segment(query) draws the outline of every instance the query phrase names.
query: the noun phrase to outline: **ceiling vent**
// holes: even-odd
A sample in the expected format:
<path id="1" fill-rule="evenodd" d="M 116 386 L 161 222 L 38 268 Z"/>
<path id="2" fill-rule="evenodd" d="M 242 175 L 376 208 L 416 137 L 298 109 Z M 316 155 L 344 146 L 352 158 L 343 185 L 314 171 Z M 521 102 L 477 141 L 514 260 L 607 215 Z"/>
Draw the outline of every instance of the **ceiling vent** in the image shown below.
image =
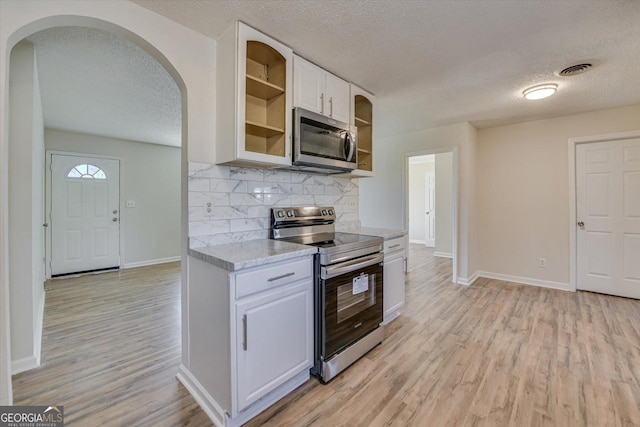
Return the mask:
<path id="1" fill-rule="evenodd" d="M 583 73 L 589 70 L 593 65 L 590 63 L 581 63 L 583 64 L 579 64 L 573 65 L 563 69 L 557 73 L 560 76 L 572 76 Z"/>

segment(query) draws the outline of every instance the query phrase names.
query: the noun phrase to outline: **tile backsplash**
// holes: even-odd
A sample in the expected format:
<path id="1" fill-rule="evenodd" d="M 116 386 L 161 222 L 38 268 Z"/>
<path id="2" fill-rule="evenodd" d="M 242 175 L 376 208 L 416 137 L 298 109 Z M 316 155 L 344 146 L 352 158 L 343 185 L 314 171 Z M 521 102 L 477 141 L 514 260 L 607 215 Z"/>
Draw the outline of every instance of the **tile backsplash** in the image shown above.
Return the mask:
<path id="1" fill-rule="evenodd" d="M 188 195 L 189 217 L 189 241 L 192 248 L 242 241 L 268 238 L 270 208 L 282 206 L 334 206 L 336 210 L 336 230 L 347 231 L 359 228 L 359 196 L 358 179 L 347 178 L 264 169 L 251 169 L 190 162 L 189 166 Z"/>

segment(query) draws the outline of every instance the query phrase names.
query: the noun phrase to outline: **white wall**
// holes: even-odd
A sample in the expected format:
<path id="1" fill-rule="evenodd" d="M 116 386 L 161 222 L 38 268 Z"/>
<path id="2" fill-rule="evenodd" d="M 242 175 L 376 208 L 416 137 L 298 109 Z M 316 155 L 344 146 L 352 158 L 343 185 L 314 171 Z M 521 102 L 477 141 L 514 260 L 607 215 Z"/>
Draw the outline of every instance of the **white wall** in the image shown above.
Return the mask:
<path id="1" fill-rule="evenodd" d="M 425 174 L 428 172 L 434 172 L 435 168 L 434 162 L 425 162 L 423 163 L 410 163 L 409 168 L 409 179 L 408 183 L 409 197 L 409 239 L 411 242 L 424 244 L 426 237 L 426 217 L 425 213 L 426 201 L 426 189 Z"/>
<path id="2" fill-rule="evenodd" d="M 434 128 L 398 135 L 379 137 L 374 141 L 375 159 L 375 177 L 360 180 L 360 217 L 363 226 L 404 229 L 405 214 L 403 188 L 405 154 L 419 151 L 457 148 L 458 174 L 459 191 L 457 203 L 458 217 L 457 244 L 458 248 L 457 273 L 461 283 L 465 283 L 468 278 L 469 265 L 475 266 L 475 221 L 469 217 L 474 211 L 471 205 L 475 199 L 475 129 L 467 123 Z M 378 135 L 386 133 L 378 131 Z"/>
<path id="3" fill-rule="evenodd" d="M 122 201 L 121 224 L 121 238 L 123 242 L 123 265 L 129 267 L 174 259 L 180 256 L 180 148 L 51 129 L 45 129 L 45 148 L 51 150 L 118 157 L 122 159 L 121 170 L 120 196 Z M 135 208 L 128 208 L 123 205 L 127 199 L 135 202 Z"/>
<path id="4" fill-rule="evenodd" d="M 12 224 L 8 235 L 10 246 L 9 256 L 10 302 L 15 309 L 11 311 L 11 357 L 14 373 L 38 366 L 40 357 L 39 350 L 41 337 L 37 333 L 41 328 L 44 293 L 43 283 L 44 279 L 43 248 L 44 243 L 43 188 L 44 153 L 42 104 L 41 103 L 34 45 L 26 41 L 20 43 L 13 49 L 11 57 L 10 104 L 12 113 L 10 124 L 9 175 L 9 220 Z"/>
<path id="5" fill-rule="evenodd" d="M 569 227 L 575 226 L 569 218 L 568 138 L 630 131 L 640 129 L 640 105 L 611 109 L 478 130 L 478 221 L 479 269 L 486 272 L 532 279 L 560 287 L 568 287 L 569 275 Z M 548 267 L 544 269 L 536 267 L 540 256 L 548 259 Z"/>
<path id="6" fill-rule="evenodd" d="M 0 100 L 2 106 L 0 117 L 0 294 L 3 298 L 0 302 L 0 315 L 3 321 L 0 328 L 0 404 L 12 403 L 11 382 L 9 372 L 8 317 L 9 309 L 6 297 L 9 291 L 8 261 L 8 146 L 8 126 L 9 114 L 8 103 L 9 53 L 16 43 L 33 33 L 50 27 L 69 25 L 89 26 L 122 35 L 144 48 L 163 65 L 176 81 L 182 95 L 183 139 L 182 174 L 182 257 L 186 261 L 187 237 L 187 160 L 215 163 L 215 86 L 215 41 L 164 17 L 127 1 L 107 0 L 57 1 L 2 0 L 0 4 Z M 188 368 L 188 283 L 186 269 L 183 269 L 182 282 L 182 336 L 183 362 Z"/>
<path id="7" fill-rule="evenodd" d="M 435 197 L 435 213 L 436 217 L 435 226 L 435 241 L 434 254 L 442 256 L 451 256 L 453 251 L 453 184 L 453 157 L 452 153 L 440 153 L 435 155 L 435 180 L 436 184 Z"/>

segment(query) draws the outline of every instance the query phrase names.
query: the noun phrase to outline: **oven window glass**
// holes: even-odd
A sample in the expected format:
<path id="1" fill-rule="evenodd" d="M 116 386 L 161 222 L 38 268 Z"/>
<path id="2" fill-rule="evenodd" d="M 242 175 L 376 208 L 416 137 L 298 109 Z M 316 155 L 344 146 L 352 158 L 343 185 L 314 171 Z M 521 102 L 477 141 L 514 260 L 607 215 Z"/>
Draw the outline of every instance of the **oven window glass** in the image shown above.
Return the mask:
<path id="1" fill-rule="evenodd" d="M 328 279 L 322 280 L 322 290 L 324 294 L 324 316 L 321 327 L 323 338 L 321 353 L 325 360 L 377 327 L 382 322 L 383 304 L 383 268 L 381 264 L 369 266 Z M 364 275 L 368 276 L 368 287 L 364 290 L 364 283 L 360 282 L 355 294 L 353 293 L 354 279 Z"/>
<path id="2" fill-rule="evenodd" d="M 376 304 L 375 293 L 375 274 L 368 274 L 368 288 L 366 291 L 357 293 L 354 295 L 353 283 L 348 283 L 337 287 L 337 322 L 340 323 L 358 314 Z"/>

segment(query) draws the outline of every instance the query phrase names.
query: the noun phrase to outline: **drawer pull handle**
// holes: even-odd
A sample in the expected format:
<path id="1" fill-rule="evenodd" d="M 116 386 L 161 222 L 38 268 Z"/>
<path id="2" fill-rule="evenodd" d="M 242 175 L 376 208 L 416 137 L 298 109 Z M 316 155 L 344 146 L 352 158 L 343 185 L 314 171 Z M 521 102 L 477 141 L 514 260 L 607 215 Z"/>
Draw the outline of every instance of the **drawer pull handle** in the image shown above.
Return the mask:
<path id="1" fill-rule="evenodd" d="M 247 316 L 246 313 L 243 317 L 242 322 L 243 320 L 243 350 L 246 351 L 248 346 L 247 343 Z"/>
<path id="2" fill-rule="evenodd" d="M 273 277 L 268 279 L 268 282 L 270 282 L 285 278 L 291 276 L 295 275 L 295 272 L 290 272 L 279 276 Z"/>
<path id="3" fill-rule="evenodd" d="M 395 244 L 393 245 L 392 245 L 388 248 L 391 249 L 401 246 L 399 245 L 401 244 Z"/>

